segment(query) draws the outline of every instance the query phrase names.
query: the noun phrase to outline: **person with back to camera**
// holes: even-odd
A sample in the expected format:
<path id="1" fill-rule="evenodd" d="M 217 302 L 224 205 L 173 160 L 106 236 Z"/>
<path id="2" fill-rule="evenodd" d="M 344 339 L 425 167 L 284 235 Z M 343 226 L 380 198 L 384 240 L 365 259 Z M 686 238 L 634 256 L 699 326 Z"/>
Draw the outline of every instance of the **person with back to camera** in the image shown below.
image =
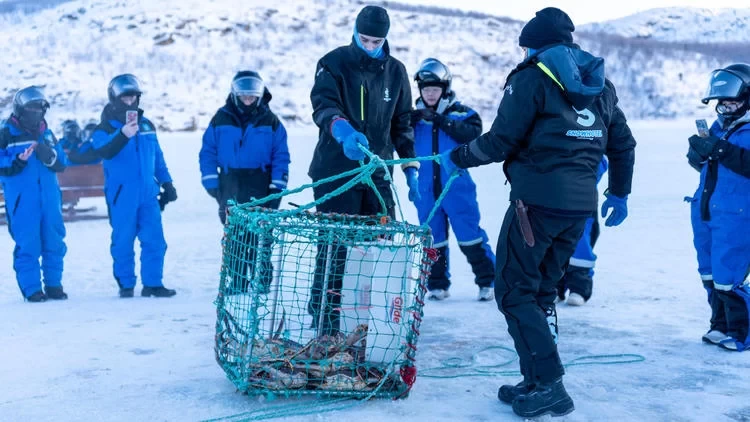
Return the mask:
<path id="1" fill-rule="evenodd" d="M 449 175 L 459 168 L 468 168 L 501 161 L 511 186 L 510 205 L 506 213 L 498 240 L 495 288 L 495 299 L 505 318 L 519 358 L 523 380 L 517 385 L 502 385 L 498 392 L 498 399 L 511 405 L 517 415 L 529 418 L 548 414 L 559 416 L 572 412 L 575 407 L 562 382 L 564 370 L 557 348 L 558 328 L 555 304 L 556 288 L 583 232 L 587 220 L 598 205 L 597 184 L 597 169 L 605 153 L 609 161 L 609 184 L 602 207 L 606 226 L 617 226 L 627 218 L 627 199 L 631 189 L 635 143 L 623 113 L 617 105 L 617 96 L 613 85 L 605 78 L 604 60 L 592 55 L 573 43 L 574 26 L 569 16 L 559 9 L 550 7 L 540 10 L 522 29 L 518 42 L 527 56 L 508 76 L 497 115 L 489 132 L 440 156 Z"/>

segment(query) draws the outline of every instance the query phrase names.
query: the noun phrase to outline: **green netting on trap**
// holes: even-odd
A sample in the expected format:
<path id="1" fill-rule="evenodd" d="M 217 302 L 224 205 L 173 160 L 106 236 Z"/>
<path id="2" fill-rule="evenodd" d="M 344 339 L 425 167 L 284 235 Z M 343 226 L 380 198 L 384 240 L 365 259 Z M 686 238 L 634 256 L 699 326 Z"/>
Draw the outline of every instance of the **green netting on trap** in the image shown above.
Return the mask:
<path id="1" fill-rule="evenodd" d="M 413 381 L 414 357 L 421 319 L 427 274 L 434 259 L 429 228 L 384 218 L 273 210 L 244 204 L 232 207 L 225 228 L 220 286 L 217 300 L 216 359 L 238 390 L 252 394 L 331 394 L 356 397 L 403 397 Z"/>

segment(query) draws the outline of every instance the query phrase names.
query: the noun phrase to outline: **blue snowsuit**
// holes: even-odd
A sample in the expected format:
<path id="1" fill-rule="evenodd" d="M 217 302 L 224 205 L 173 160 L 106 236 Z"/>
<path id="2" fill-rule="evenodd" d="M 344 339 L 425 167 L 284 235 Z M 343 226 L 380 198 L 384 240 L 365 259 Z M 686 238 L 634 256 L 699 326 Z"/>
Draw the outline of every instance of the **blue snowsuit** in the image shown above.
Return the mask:
<path id="1" fill-rule="evenodd" d="M 750 349 L 750 339 L 747 334 L 750 321 L 750 165 L 746 159 L 742 168 L 729 169 L 722 160 L 707 160 L 702 166 L 699 185 L 691 202 L 691 219 L 698 262 L 698 271 L 704 284 L 713 311 L 711 329 L 727 334 L 736 344 L 738 350 Z M 729 144 L 742 148 L 744 156 L 750 154 L 750 113 L 725 130 L 715 121 L 710 130 L 711 135 L 721 138 L 725 137 Z"/>
<path id="2" fill-rule="evenodd" d="M 157 198 L 161 184 L 172 181 L 157 138 L 155 126 L 139 112 L 139 130 L 130 140 L 121 132 L 124 122 L 117 117 L 111 105 L 107 105 L 103 111 L 101 121 L 92 136 L 94 147 L 104 159 L 105 194 L 112 231 L 110 248 L 113 261 L 113 272 L 120 288 L 134 288 L 136 283 L 134 243 L 137 236 L 141 244 L 141 279 L 144 287 L 162 287 L 164 257 L 167 248 L 162 225 L 160 208 Z"/>
<path id="3" fill-rule="evenodd" d="M 565 298 L 566 291 L 579 294 L 588 302 L 592 294 L 593 284 L 594 268 L 597 257 L 593 250 L 599 235 L 598 213 L 595 211 L 592 217 L 588 218 L 585 225 L 583 234 L 577 245 L 575 250 L 570 260 L 565 274 L 557 286 L 558 296 L 561 300 Z M 606 156 L 604 156 L 598 168 L 597 179 L 597 184 L 608 169 L 608 162 Z"/>
<path id="4" fill-rule="evenodd" d="M 495 256 L 488 243 L 488 236 L 480 226 L 480 214 L 476 196 L 476 186 L 468 172 L 462 172 L 454 181 L 429 224 L 433 235 L 434 247 L 440 251 L 440 258 L 433 266 L 428 285 L 429 290 L 448 289 L 450 285 L 448 237 L 451 224 L 461 250 L 467 258 L 475 275 L 475 283 L 480 287 L 491 287 L 494 281 Z M 437 115 L 432 121 L 421 119 L 412 119 L 415 139 L 415 149 L 417 156 L 427 156 L 438 154 L 474 139 L 482 133 L 482 123 L 480 117 L 475 111 L 455 100 L 455 94 L 451 92 L 448 97 L 440 100 L 435 111 Z M 450 176 L 437 162 L 421 166 L 419 173 L 419 189 L 421 198 L 415 202 L 420 223 L 424 223 L 428 217 Z M 420 97 L 417 101 L 417 111 L 425 107 Z"/>
<path id="5" fill-rule="evenodd" d="M 34 134 L 21 129 L 15 118 L 11 117 L 0 127 L 0 182 L 3 188 L 9 232 L 16 245 L 13 253 L 14 267 L 18 284 L 25 298 L 41 290 L 40 273 L 40 258 L 45 287 L 61 287 L 63 268 L 63 260 L 67 250 L 64 239 L 66 233 L 62 215 L 61 193 L 56 173 L 64 170 L 66 161 L 64 152 L 50 130 L 45 129 L 38 134 Z M 16 157 L 29 147 L 33 142 L 46 143 L 56 151 L 57 158 L 51 167 L 44 165 L 34 152 L 25 163 Z"/>
<path id="6" fill-rule="evenodd" d="M 285 127 L 271 110 L 268 105 L 272 97 L 267 88 L 264 95 L 250 114 L 242 114 L 234 104 L 230 96 L 223 107 L 218 110 L 204 133 L 202 147 L 199 154 L 199 162 L 203 186 L 208 191 L 218 189 L 216 198 L 219 203 L 219 216 L 223 224 L 225 220 L 225 212 L 226 202 L 231 199 L 239 203 L 249 202 L 253 198 L 259 199 L 271 194 L 270 185 L 274 185 L 280 191 L 287 187 L 290 158 Z M 273 208 L 278 208 L 279 202 L 264 204 Z"/>

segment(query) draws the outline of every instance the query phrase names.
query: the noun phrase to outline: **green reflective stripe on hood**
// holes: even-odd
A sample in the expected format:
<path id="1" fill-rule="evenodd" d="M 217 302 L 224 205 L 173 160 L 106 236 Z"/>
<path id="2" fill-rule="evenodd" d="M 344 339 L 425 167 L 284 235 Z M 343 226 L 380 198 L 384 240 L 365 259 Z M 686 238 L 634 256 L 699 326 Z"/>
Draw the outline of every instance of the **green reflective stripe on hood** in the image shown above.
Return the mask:
<path id="1" fill-rule="evenodd" d="M 545 64 L 541 62 L 537 62 L 537 66 L 546 74 L 565 92 L 565 88 L 553 73 Z"/>

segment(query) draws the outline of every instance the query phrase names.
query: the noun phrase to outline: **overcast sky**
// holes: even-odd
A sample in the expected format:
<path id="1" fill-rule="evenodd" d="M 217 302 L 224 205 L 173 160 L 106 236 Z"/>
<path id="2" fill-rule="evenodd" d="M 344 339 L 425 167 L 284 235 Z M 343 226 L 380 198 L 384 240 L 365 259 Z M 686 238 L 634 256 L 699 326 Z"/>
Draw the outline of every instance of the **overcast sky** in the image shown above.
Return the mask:
<path id="1" fill-rule="evenodd" d="M 449 8 L 481 11 L 502 16 L 506 16 L 523 21 L 527 21 L 533 17 L 536 11 L 549 6 L 557 7 L 569 14 L 575 24 L 581 24 L 618 18 L 653 8 L 682 6 L 704 8 L 741 8 L 750 7 L 750 0 L 622 0 L 599 0 L 595 2 L 591 1 L 571 0 L 542 1 L 538 0 L 507 0 L 503 1 L 491 0 L 399 0 L 405 3 L 412 3 L 436 5 Z"/>

